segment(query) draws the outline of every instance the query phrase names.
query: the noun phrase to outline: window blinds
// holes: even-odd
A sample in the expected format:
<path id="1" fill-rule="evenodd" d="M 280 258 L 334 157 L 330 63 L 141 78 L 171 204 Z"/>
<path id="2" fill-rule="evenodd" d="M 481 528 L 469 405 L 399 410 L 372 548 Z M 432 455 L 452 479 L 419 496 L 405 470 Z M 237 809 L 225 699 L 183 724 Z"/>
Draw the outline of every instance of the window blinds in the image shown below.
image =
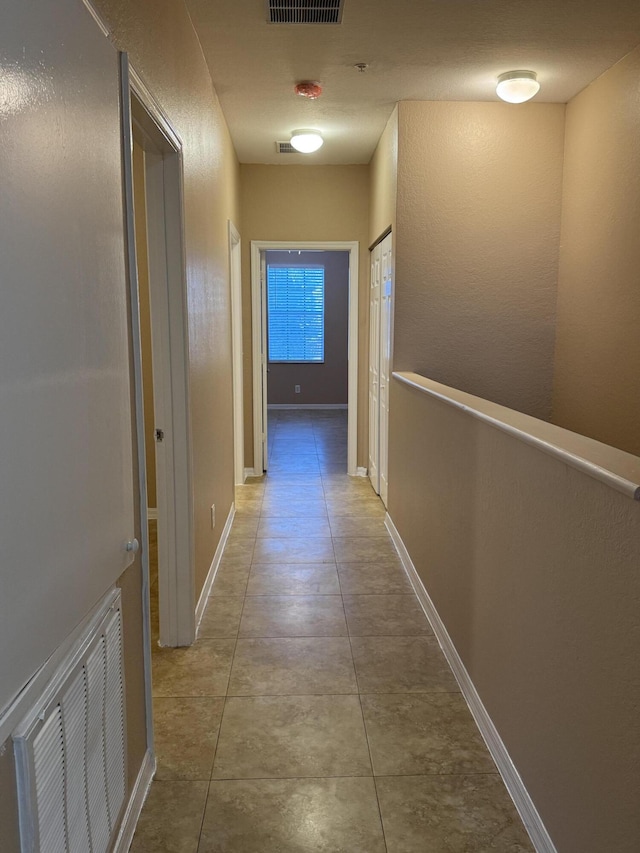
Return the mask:
<path id="1" fill-rule="evenodd" d="M 300 267 L 269 265 L 267 269 L 268 351 L 269 362 L 324 362 L 324 267 Z"/>

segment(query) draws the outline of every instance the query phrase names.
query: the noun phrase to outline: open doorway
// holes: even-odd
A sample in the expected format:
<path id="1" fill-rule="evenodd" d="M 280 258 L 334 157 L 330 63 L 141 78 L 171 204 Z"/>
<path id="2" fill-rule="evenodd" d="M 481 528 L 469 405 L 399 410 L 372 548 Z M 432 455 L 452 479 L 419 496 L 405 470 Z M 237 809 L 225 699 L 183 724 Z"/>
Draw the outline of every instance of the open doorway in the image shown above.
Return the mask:
<path id="1" fill-rule="evenodd" d="M 181 143 L 162 111 L 122 55 L 122 68 L 124 148 L 132 322 L 134 345 L 136 416 L 139 453 L 141 516 L 143 528 L 143 568 L 151 602 L 150 611 L 157 614 L 156 642 L 167 647 L 189 645 L 195 640 L 195 605 L 193 551 L 193 517 L 189 441 L 190 437 L 188 389 L 188 334 L 186 322 L 186 295 L 182 231 L 182 180 Z M 157 566 L 157 579 L 154 583 L 154 560 Z"/>
<path id="2" fill-rule="evenodd" d="M 252 284 L 254 472 L 259 475 L 269 468 L 269 403 L 273 412 L 317 407 L 344 413 L 346 403 L 347 451 L 344 467 L 349 474 L 356 475 L 357 427 L 358 244 L 350 242 L 338 243 L 297 243 L 252 241 Z M 308 332 L 306 344 L 296 340 L 294 327 L 288 332 L 289 340 L 283 349 L 282 335 L 276 340 L 277 324 L 272 326 L 271 342 L 269 334 L 269 266 L 273 285 L 271 299 L 273 312 L 276 294 L 280 294 L 280 302 L 300 298 L 301 291 L 308 294 L 305 324 Z M 329 329 L 325 323 L 327 308 L 334 321 Z M 306 276 L 309 285 L 301 290 L 296 281 L 304 281 Z M 341 322 L 335 322 L 335 316 L 341 310 Z M 340 268 L 345 273 L 340 285 Z M 327 268 L 335 285 L 326 276 Z M 287 270 L 297 270 L 290 276 Z M 286 316 L 286 310 L 279 315 Z"/>

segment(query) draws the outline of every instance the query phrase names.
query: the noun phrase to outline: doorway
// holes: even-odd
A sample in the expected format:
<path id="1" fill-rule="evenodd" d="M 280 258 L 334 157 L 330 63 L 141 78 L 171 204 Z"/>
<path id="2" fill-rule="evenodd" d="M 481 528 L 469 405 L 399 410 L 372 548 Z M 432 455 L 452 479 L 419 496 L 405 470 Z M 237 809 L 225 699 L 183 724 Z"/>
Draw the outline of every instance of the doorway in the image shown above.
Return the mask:
<path id="1" fill-rule="evenodd" d="M 148 530 L 150 505 L 148 484 L 155 478 L 157 542 L 158 643 L 164 646 L 186 646 L 195 640 L 195 596 L 188 384 L 188 332 L 186 322 L 186 290 L 182 238 L 182 143 L 161 110 L 122 53 L 122 74 L 125 187 L 133 336 L 137 434 L 139 451 L 141 517 L 143 538 L 143 569 L 147 590 L 152 586 L 149 571 L 150 540 Z M 137 246 L 146 259 L 138 257 Z M 144 315 L 148 303 L 147 321 Z"/>
<path id="2" fill-rule="evenodd" d="M 325 252 L 348 253 L 347 350 L 348 363 L 347 374 L 347 473 L 357 475 L 357 382 L 358 352 L 358 242 L 312 243 L 269 242 L 251 241 L 252 309 L 253 417 L 254 441 L 254 473 L 260 476 L 268 467 L 268 400 L 269 360 L 267 322 L 267 253 L 276 252 L 314 253 Z M 299 384 L 302 397 L 302 383 L 293 382 L 293 390 Z M 313 267 L 313 261 L 307 265 Z"/>

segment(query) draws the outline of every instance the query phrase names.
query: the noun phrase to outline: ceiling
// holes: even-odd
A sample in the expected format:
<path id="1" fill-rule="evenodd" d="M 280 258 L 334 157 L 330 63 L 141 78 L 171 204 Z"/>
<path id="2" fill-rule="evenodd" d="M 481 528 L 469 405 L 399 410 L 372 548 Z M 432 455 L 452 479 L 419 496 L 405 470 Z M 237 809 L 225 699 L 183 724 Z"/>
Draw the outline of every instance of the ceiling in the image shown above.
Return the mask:
<path id="1" fill-rule="evenodd" d="M 300 25 L 267 24 L 267 0 L 186 0 L 241 163 L 322 164 L 368 163 L 395 103 L 401 100 L 445 100 L 496 101 L 495 82 L 501 72 L 521 68 L 536 70 L 541 87 L 538 102 L 566 102 L 640 43 L 640 2 L 636 0 L 398 0 L 345 0 L 342 24 Z M 314 127 L 321 130 L 326 142 L 317 154 L 277 154 L 275 141 L 287 141 L 293 128 Z M 303 80 L 320 80 L 325 91 L 320 99 L 311 101 L 294 94 L 294 84 Z M 364 74 L 353 66 L 362 62 L 370 66 Z"/>

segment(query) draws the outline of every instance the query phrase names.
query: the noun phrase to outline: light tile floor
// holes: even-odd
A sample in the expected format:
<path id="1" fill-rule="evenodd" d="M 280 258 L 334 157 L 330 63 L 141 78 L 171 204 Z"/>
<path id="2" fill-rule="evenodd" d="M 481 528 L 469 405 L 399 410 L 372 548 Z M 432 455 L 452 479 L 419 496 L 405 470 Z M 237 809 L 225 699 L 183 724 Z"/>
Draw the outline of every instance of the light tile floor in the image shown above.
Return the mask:
<path id="1" fill-rule="evenodd" d="M 133 842 L 133 853 L 462 853 L 533 851 L 532 847 L 401 566 L 384 526 L 384 508 L 367 481 L 346 476 L 346 413 L 333 410 L 279 411 L 271 418 L 269 474 L 238 489 L 235 520 L 195 646 L 184 650 L 154 649 L 154 713 L 158 769 Z"/>

